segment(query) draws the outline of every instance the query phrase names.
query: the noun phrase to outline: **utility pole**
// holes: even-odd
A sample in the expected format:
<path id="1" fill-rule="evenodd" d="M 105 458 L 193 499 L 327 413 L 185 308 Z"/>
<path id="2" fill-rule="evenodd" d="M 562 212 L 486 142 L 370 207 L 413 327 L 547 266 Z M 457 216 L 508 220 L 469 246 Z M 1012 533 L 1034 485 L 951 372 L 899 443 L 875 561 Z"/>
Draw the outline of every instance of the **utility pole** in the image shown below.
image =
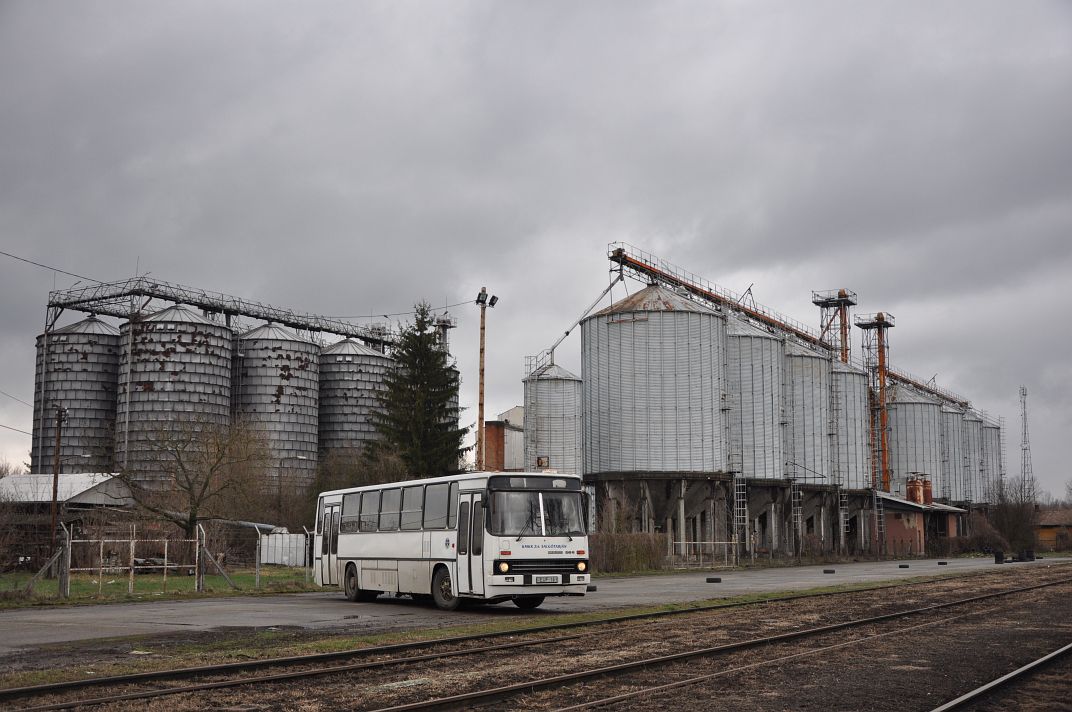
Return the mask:
<path id="1" fill-rule="evenodd" d="M 476 471 L 483 471 L 484 467 L 484 404 L 485 340 L 486 306 L 494 307 L 499 298 L 493 295 L 489 297 L 486 287 L 482 287 L 477 296 L 476 302 L 480 308 L 479 359 L 478 411 L 477 418 L 476 453 Z"/>
<path id="2" fill-rule="evenodd" d="M 50 558 L 55 552 L 56 544 L 56 534 L 58 511 L 58 485 L 61 463 L 62 428 L 66 413 L 66 409 L 57 404 L 55 416 L 56 420 L 55 425 L 56 429 L 54 459 L 54 473 L 50 515 L 50 545 L 49 554 Z"/>

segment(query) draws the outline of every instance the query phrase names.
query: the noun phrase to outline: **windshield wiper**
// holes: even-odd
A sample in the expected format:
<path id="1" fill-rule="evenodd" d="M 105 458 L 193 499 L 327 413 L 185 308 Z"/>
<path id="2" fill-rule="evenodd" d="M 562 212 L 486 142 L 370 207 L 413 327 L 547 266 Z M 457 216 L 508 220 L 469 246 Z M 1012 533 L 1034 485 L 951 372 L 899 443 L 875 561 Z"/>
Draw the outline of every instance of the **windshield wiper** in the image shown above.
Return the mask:
<path id="1" fill-rule="evenodd" d="M 533 535 L 534 533 L 534 519 L 530 518 L 528 522 L 525 525 L 520 531 L 515 541 L 520 541 L 525 534 L 525 530 L 533 529 Z"/>

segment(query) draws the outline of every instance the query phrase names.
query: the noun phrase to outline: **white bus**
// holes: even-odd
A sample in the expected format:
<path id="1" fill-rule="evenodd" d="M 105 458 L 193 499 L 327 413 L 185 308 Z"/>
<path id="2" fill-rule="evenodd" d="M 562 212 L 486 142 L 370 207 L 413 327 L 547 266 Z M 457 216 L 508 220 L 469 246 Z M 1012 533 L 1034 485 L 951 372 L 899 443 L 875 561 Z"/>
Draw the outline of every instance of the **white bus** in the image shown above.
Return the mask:
<path id="1" fill-rule="evenodd" d="M 320 586 L 342 586 L 348 600 L 373 600 L 381 593 L 410 594 L 417 598 L 431 597 L 440 609 L 455 610 L 464 600 L 496 603 L 511 599 L 519 608 L 534 609 L 548 596 L 584 595 L 590 582 L 585 494 L 579 476 L 541 473 L 490 473 L 480 472 L 331 491 L 320 494 L 314 542 L 314 579 Z"/>

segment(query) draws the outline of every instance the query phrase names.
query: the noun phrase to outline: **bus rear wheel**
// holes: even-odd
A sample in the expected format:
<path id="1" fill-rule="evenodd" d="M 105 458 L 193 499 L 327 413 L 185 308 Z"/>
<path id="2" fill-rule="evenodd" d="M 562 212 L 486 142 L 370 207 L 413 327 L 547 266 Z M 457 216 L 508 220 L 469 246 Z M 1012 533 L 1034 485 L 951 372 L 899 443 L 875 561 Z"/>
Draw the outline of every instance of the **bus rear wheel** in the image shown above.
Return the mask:
<path id="1" fill-rule="evenodd" d="M 546 597 L 542 596 L 521 596 L 513 599 L 513 602 L 517 607 L 523 610 L 531 610 L 535 609 L 541 605 Z"/>
<path id="2" fill-rule="evenodd" d="M 432 586 L 432 596 L 435 603 L 438 608 L 445 611 L 453 611 L 459 608 L 461 601 L 455 594 L 449 572 L 446 567 L 442 567 L 437 568 L 433 577 Z"/>

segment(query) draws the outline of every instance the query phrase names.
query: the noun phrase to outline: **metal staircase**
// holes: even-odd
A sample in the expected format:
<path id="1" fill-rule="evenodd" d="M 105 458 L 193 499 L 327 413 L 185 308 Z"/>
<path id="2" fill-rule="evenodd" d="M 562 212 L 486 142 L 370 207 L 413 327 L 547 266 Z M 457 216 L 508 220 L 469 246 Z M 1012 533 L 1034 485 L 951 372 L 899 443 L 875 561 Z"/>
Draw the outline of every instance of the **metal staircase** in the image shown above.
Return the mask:
<path id="1" fill-rule="evenodd" d="M 876 535 L 877 553 L 881 556 L 885 555 L 886 551 L 886 525 L 884 513 L 884 499 L 878 495 L 878 489 L 872 489 L 872 500 L 876 521 Z"/>
<path id="2" fill-rule="evenodd" d="M 790 485 L 791 499 L 791 513 L 795 544 L 794 548 L 798 556 L 802 553 L 803 535 L 803 493 L 801 487 L 797 481 L 793 480 Z"/>
<path id="3" fill-rule="evenodd" d="M 742 550 L 742 544 L 745 551 L 751 551 L 752 547 L 748 537 L 749 512 L 748 507 L 748 492 L 747 481 L 742 477 L 734 477 L 734 540 L 736 544 L 735 549 L 739 560 Z"/>

